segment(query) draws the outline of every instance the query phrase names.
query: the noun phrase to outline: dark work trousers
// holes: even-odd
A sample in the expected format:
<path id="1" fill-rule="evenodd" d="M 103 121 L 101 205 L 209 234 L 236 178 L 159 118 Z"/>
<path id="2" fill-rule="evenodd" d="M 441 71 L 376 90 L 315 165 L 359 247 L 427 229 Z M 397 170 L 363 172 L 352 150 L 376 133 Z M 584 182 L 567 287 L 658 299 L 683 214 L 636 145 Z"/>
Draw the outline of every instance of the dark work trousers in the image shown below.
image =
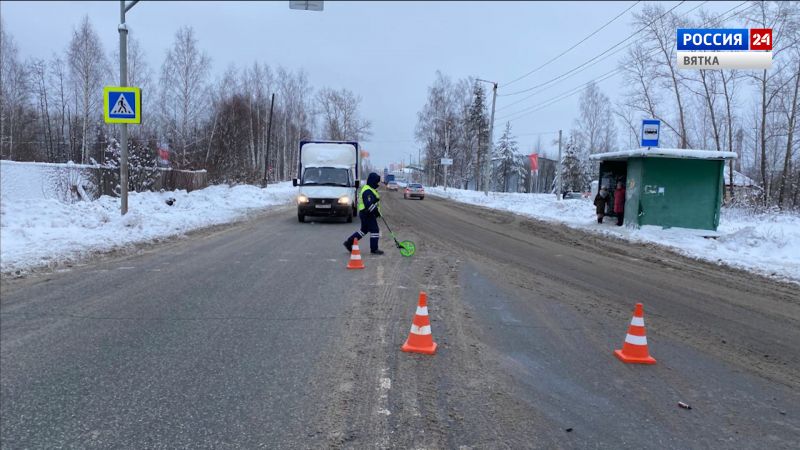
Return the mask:
<path id="1" fill-rule="evenodd" d="M 369 232 L 370 234 L 370 248 L 371 252 L 377 251 L 380 237 L 380 232 L 377 220 L 372 214 L 366 211 L 359 212 L 359 216 L 361 223 L 361 228 L 348 238 L 348 242 L 352 244 L 355 238 L 360 240 Z"/>

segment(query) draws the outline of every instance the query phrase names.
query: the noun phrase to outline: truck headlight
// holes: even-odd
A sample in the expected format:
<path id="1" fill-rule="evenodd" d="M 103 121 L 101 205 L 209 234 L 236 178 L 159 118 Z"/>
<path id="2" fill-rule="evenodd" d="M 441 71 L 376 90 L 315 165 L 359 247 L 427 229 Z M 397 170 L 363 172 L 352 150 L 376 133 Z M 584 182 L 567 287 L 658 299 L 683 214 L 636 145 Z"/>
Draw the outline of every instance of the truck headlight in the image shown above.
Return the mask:
<path id="1" fill-rule="evenodd" d="M 344 196 L 339 198 L 338 203 L 342 205 L 346 205 L 351 203 L 349 197 Z"/>
<path id="2" fill-rule="evenodd" d="M 299 205 L 300 204 L 305 204 L 309 202 L 309 198 L 307 196 L 303 195 L 299 195 L 297 199 Z"/>

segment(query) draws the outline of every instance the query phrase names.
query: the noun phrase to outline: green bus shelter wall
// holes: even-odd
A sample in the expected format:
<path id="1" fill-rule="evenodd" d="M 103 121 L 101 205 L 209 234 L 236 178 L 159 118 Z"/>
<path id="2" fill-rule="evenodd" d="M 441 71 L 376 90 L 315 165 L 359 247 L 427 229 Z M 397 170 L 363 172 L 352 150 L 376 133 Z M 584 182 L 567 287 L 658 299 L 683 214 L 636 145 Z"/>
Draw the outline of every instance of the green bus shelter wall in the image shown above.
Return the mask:
<path id="1" fill-rule="evenodd" d="M 723 171 L 723 160 L 674 159 L 660 158 L 631 158 L 629 162 L 629 181 L 631 176 L 631 167 L 637 167 L 641 175 L 640 180 L 636 180 L 636 200 L 631 193 L 629 205 L 638 205 L 638 225 L 655 225 L 665 227 L 680 227 L 698 229 L 716 230 L 719 222 L 721 195 L 721 179 Z M 629 216 L 627 212 L 624 219 L 628 220 Z"/>
<path id="2" fill-rule="evenodd" d="M 640 193 L 644 172 L 644 167 L 642 158 L 628 158 L 626 184 L 626 199 L 624 213 L 624 223 L 627 225 L 639 225 L 640 206 L 641 192 Z"/>

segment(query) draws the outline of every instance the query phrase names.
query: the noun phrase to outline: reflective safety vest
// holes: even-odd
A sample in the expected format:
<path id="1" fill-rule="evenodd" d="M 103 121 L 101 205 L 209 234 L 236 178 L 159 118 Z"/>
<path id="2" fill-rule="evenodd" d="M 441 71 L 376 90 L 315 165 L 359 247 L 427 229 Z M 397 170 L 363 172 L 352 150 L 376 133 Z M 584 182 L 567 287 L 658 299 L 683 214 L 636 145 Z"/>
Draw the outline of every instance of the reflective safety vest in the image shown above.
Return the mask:
<path id="1" fill-rule="evenodd" d="M 366 184 L 359 190 L 358 199 L 358 204 L 357 208 L 358 212 L 360 212 L 365 209 L 365 205 L 363 201 L 363 194 L 368 190 L 372 192 L 376 199 L 380 199 L 380 196 L 377 190 Z M 380 213 L 380 203 L 377 207 Z"/>

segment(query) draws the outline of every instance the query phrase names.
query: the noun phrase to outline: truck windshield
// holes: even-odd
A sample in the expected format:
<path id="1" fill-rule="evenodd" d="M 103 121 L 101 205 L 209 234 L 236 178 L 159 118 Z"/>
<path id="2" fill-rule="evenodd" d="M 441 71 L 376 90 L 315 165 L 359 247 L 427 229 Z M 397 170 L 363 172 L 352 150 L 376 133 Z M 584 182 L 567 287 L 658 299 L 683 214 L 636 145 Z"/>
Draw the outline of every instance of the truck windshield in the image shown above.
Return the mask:
<path id="1" fill-rule="evenodd" d="M 346 186 L 350 186 L 348 169 L 343 168 L 321 167 L 313 167 L 304 169 L 302 184 L 305 185 L 319 185 Z"/>

